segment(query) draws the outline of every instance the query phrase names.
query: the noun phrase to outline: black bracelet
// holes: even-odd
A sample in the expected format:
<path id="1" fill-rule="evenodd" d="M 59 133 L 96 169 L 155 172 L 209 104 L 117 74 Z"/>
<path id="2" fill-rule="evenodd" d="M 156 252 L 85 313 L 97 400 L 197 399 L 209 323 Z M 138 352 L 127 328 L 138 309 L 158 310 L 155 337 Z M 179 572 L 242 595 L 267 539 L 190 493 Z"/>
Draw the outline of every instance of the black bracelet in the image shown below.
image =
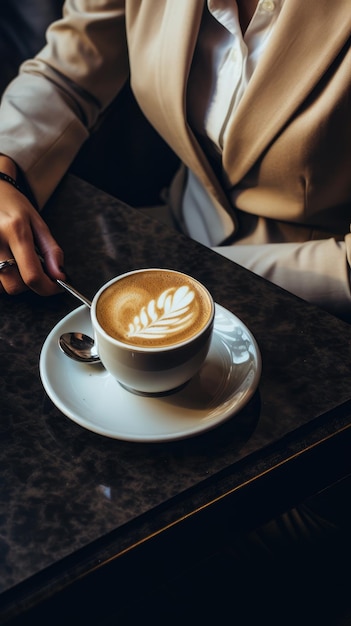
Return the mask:
<path id="1" fill-rule="evenodd" d="M 23 194 L 26 195 L 22 189 L 18 184 L 15 179 L 10 176 L 7 174 L 0 171 L 0 180 L 4 180 L 6 182 L 10 184 Z"/>

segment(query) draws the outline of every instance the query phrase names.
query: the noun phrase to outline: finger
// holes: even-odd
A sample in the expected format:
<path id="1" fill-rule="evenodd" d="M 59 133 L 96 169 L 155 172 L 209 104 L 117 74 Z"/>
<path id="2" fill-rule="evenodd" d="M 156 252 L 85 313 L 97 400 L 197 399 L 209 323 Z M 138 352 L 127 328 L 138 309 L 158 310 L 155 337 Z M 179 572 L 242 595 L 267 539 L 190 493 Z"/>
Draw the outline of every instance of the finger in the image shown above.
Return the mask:
<path id="1" fill-rule="evenodd" d="M 14 257 L 17 263 L 17 269 L 10 274 L 2 275 L 1 280 L 3 289 L 9 293 L 14 294 L 29 288 L 41 295 L 51 295 L 57 293 L 61 290 L 56 283 L 57 278 L 65 279 L 65 275 L 62 270 L 63 262 L 63 251 L 53 237 L 47 225 L 40 215 L 26 198 L 8 185 L 3 192 L 4 202 L 1 206 L 0 217 L 1 226 L 0 235 L 0 255 L 0 259 Z M 43 257 L 44 263 L 40 261 L 36 248 Z"/>
<path id="2" fill-rule="evenodd" d="M 46 296 L 59 293 L 60 289 L 56 283 L 56 278 L 64 279 L 65 275 L 61 268 L 63 265 L 63 252 L 51 234 L 48 227 L 37 212 L 32 212 L 29 219 L 25 220 L 21 220 L 17 228 L 12 230 L 9 241 L 11 248 L 12 254 L 16 259 L 21 280 L 17 278 L 17 282 L 5 281 L 4 288 L 14 293 L 23 288 L 23 284 L 40 295 Z M 40 261 L 37 251 L 42 255 L 44 263 Z"/>
<path id="3" fill-rule="evenodd" d="M 1 258 L 3 260 L 0 264 L 0 293 L 7 293 L 10 295 L 15 295 L 27 289 L 27 288 L 20 277 L 15 259 L 13 257 L 12 253 L 8 252 L 0 252 Z M 10 265 L 6 265 L 2 266 L 8 260 L 14 261 Z"/>
<path id="4" fill-rule="evenodd" d="M 65 274 L 63 269 L 64 265 L 64 254 L 62 249 L 58 244 L 45 224 L 40 226 L 40 229 L 35 229 L 34 236 L 37 249 L 42 258 L 46 273 L 54 280 L 59 279 L 65 279 Z"/>
<path id="5" fill-rule="evenodd" d="M 52 278 L 47 274 L 46 269 L 37 252 L 33 241 L 31 246 L 27 241 L 26 244 L 21 246 L 18 250 L 14 246 L 14 255 L 17 261 L 19 271 L 21 279 L 26 287 L 43 296 L 49 296 L 60 292 L 60 288 Z M 64 275 L 61 271 L 59 276 L 64 277 Z M 8 282 L 5 287 L 8 291 Z"/>

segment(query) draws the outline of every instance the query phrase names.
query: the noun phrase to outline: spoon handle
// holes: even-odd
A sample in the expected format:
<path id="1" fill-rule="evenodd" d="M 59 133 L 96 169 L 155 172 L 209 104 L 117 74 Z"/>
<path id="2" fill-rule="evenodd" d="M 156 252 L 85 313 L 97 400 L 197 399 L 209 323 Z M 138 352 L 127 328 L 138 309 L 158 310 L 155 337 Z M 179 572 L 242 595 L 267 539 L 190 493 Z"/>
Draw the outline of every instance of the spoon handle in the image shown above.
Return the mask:
<path id="1" fill-rule="evenodd" d="M 79 299 L 82 302 L 88 307 L 91 308 L 91 301 L 89 300 L 68 283 L 62 280 L 58 279 L 55 281 L 72 295 Z"/>

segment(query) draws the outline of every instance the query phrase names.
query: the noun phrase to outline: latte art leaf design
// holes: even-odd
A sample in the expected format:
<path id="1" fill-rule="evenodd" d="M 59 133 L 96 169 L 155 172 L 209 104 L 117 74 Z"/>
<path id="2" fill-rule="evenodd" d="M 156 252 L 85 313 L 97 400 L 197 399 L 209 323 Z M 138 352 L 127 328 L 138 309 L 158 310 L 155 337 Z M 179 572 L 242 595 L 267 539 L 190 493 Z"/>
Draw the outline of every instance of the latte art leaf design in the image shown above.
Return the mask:
<path id="1" fill-rule="evenodd" d="M 195 296 L 194 292 L 187 286 L 182 286 L 177 289 L 170 288 L 161 293 L 157 300 L 153 299 L 145 306 L 143 306 L 138 315 L 135 316 L 133 322 L 129 324 L 129 330 L 126 337 L 138 337 L 146 339 L 159 339 L 178 332 L 185 328 L 193 318 L 193 314 L 189 308 Z"/>

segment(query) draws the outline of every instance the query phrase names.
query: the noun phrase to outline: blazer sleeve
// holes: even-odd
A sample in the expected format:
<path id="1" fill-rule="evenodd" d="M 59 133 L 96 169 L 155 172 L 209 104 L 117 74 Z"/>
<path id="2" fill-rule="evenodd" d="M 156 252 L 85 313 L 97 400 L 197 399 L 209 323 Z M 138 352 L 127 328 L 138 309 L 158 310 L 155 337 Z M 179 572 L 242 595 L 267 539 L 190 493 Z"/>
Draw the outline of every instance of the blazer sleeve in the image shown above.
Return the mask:
<path id="1" fill-rule="evenodd" d="M 336 315 L 349 319 L 351 318 L 350 268 L 348 256 L 350 253 L 351 235 L 347 234 L 345 241 L 337 241 L 333 238 L 316 241 L 309 241 L 301 243 L 285 243 L 254 245 L 235 245 L 214 247 L 213 250 L 300 297 L 323 308 Z"/>
<path id="2" fill-rule="evenodd" d="M 65 173 L 102 113 L 118 93 L 127 79 L 129 72 L 125 25 L 124 0 L 82 0 L 78 3 L 73 0 L 66 0 L 63 10 L 63 17 L 51 25 L 47 32 L 47 44 L 34 58 L 23 63 L 18 76 L 10 84 L 3 95 L 0 111 L 0 152 L 9 156 L 15 160 L 23 172 L 40 208 L 43 206 Z"/>

